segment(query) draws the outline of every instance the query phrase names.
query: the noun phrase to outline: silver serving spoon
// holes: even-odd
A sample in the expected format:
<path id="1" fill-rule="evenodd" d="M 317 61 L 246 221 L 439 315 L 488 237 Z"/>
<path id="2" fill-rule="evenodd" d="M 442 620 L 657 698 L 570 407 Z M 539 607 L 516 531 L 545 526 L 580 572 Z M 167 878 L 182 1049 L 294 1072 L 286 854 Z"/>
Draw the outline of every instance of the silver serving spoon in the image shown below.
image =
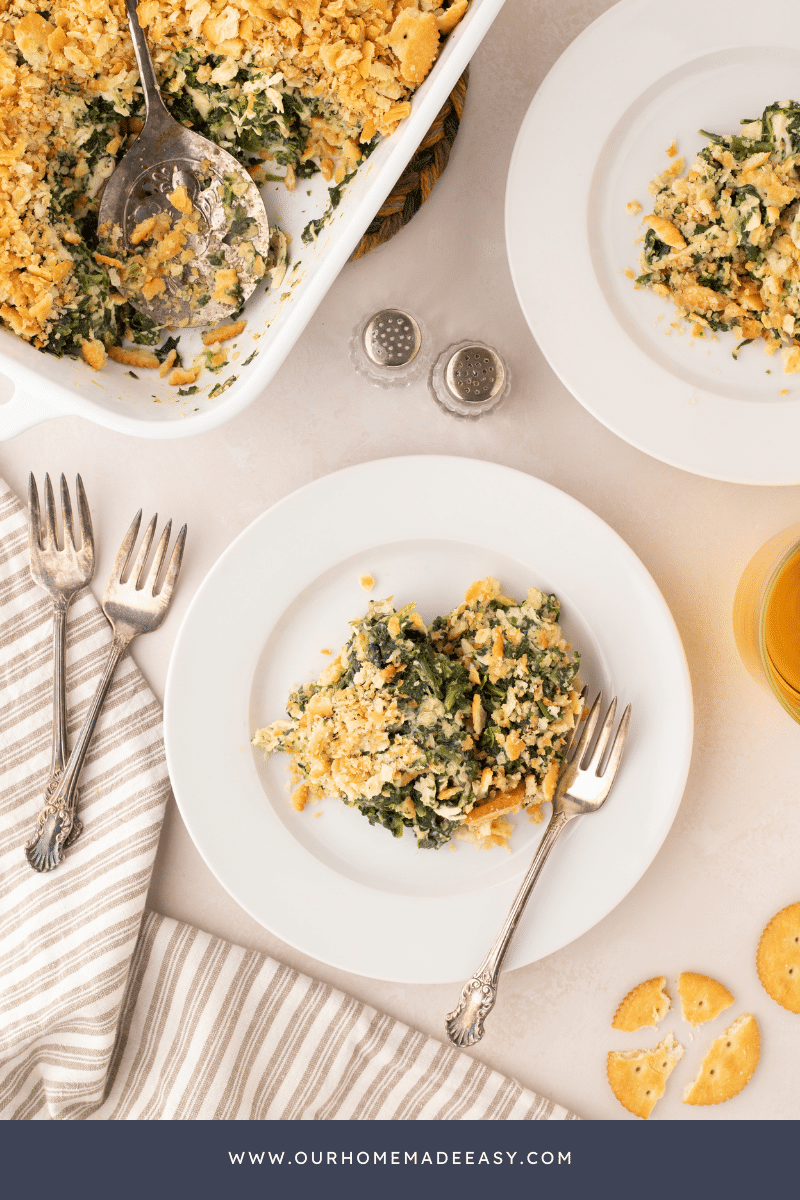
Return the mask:
<path id="1" fill-rule="evenodd" d="M 184 127 L 170 116 L 161 98 L 146 40 L 137 16 L 135 0 L 126 0 L 127 15 L 146 105 L 146 121 L 143 129 L 106 184 L 97 218 L 102 249 L 111 260 L 112 279 L 133 306 L 162 325 L 181 327 L 210 324 L 231 317 L 247 299 L 269 266 L 270 228 L 261 193 L 245 169 L 234 157 L 204 137 Z M 145 232 L 151 217 L 168 216 L 180 247 L 158 267 L 163 284 L 153 284 L 150 268 L 142 266 L 142 259 L 158 257 L 158 249 Z"/>

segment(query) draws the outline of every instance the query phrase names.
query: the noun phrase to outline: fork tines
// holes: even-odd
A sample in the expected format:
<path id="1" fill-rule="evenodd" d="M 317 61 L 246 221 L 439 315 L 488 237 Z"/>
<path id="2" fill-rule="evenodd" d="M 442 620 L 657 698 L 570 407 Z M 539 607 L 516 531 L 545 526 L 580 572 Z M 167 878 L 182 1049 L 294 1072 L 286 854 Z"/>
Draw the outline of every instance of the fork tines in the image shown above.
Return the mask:
<path id="1" fill-rule="evenodd" d="M 627 706 L 624 712 L 605 764 L 602 770 L 603 759 L 608 746 L 616 715 L 617 699 L 613 698 L 604 718 L 593 752 L 591 745 L 598 720 L 603 699 L 603 693 L 599 692 L 587 716 L 583 729 L 573 752 L 569 753 L 569 760 L 577 762 L 581 770 L 593 772 L 596 776 L 613 778 L 619 764 L 623 749 L 630 719 L 631 705 Z M 584 687 L 583 697 L 586 691 Z"/>
<path id="2" fill-rule="evenodd" d="M 170 597 L 180 570 L 188 526 L 183 525 L 178 534 L 160 589 L 156 591 L 168 551 L 172 526 L 171 518 L 167 520 L 158 543 L 149 572 L 147 568 L 159 516 L 154 515 L 146 528 L 141 545 L 129 573 L 123 582 L 139 532 L 143 512 L 139 509 L 122 542 L 111 576 L 111 581 L 123 586 L 133 581 L 137 592 L 147 588 L 151 594 L 167 601 Z"/>
<path id="3" fill-rule="evenodd" d="M 32 544 L 30 549 L 58 549 L 58 530 L 53 489 L 49 474 L 45 475 L 44 495 L 45 499 L 45 522 L 42 528 L 39 496 L 35 478 L 31 472 L 29 479 L 28 499 L 29 503 L 29 536 Z M 81 545 L 87 547 L 93 540 L 93 531 L 88 503 L 80 474 L 76 478 L 76 489 L 78 517 Z M 60 479 L 63 537 L 64 547 L 76 548 L 75 531 L 72 506 L 68 486 L 63 472 Z"/>

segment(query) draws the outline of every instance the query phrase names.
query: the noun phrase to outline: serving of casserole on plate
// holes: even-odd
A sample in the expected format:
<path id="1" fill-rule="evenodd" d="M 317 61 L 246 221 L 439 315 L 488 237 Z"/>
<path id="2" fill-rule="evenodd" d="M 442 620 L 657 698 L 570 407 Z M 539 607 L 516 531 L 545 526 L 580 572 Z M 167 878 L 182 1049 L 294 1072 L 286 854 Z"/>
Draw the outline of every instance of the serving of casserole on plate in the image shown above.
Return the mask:
<path id="1" fill-rule="evenodd" d="M 510 165 L 506 197 L 506 237 L 512 275 L 518 298 L 538 345 L 565 386 L 601 422 L 632 445 L 669 464 L 716 479 L 761 485 L 787 485 L 800 483 L 800 377 L 785 372 L 781 353 L 770 359 L 754 345 L 735 349 L 755 334 L 769 351 L 781 342 L 792 353 L 796 266 L 778 261 L 798 250 L 791 239 L 797 181 L 790 178 L 793 152 L 783 136 L 752 139 L 752 149 L 730 180 L 706 179 L 707 217 L 679 214 L 688 234 L 709 237 L 689 249 L 685 285 L 710 289 L 665 298 L 630 278 L 653 273 L 638 262 L 643 249 L 652 258 L 655 230 L 641 221 L 654 212 L 649 183 L 683 158 L 689 165 L 708 142 L 710 154 L 749 150 L 744 141 L 771 111 L 790 126 L 800 75 L 800 37 L 793 0 L 764 0 L 755 34 L 747 0 L 676 0 L 670 8 L 670 37 L 653 36 L 664 17 L 657 0 L 621 0 L 581 33 L 556 63 L 534 97 L 521 128 Z M 580 128 L 581 152 L 578 170 L 572 140 L 551 138 L 553 111 L 565 127 Z M 553 175 L 571 179 L 568 189 L 541 188 L 539 172 L 543 160 Z M 693 208 L 693 180 L 679 170 L 670 182 Z M 675 315 L 675 308 L 702 316 L 699 333 Z M 718 255 L 708 245 L 723 234 L 738 245 Z M 567 238 L 541 238 L 536 231 L 554 228 L 571 231 Z M 624 44 L 624 70 L 608 71 Z M 676 243 L 674 260 L 665 254 L 665 267 L 678 262 L 684 249 Z M 775 305 L 759 294 L 776 287 Z M 736 212 L 725 210 L 729 187 Z M 656 200 L 656 217 L 669 193 Z"/>
<path id="2" fill-rule="evenodd" d="M 3 326 L 1 369 L 14 383 L 14 398 L 0 409 L 0 436 L 9 436 L 50 415 L 78 413 L 111 427 L 148 436 L 179 436 L 218 424 L 250 401 L 271 377 L 407 162 L 503 0 L 314 0 L 213 0 L 143 0 L 137 10 L 153 51 L 161 92 L 173 115 L 245 161 L 264 192 L 270 223 L 277 230 L 262 284 L 225 340 L 204 345 L 199 335 L 158 330 L 125 303 L 116 289 L 115 263 L 97 247 L 96 212 L 102 187 L 142 125 L 142 101 L 122 0 L 57 0 L 45 11 L 19 0 L 0 13 L 0 84 L 5 98 L 0 133 L 0 181 L 5 237 L 0 263 L 0 320 Z M 170 387 L 163 363 L 171 355 L 200 376 L 191 388 Z"/>
<path id="3" fill-rule="evenodd" d="M 529 963 L 561 947 L 600 921 L 642 877 L 674 819 L 687 773 L 692 742 L 692 693 L 679 636 L 663 598 L 638 559 L 608 525 L 560 490 L 526 474 L 484 461 L 428 455 L 367 462 L 317 480 L 283 499 L 261 515 L 222 554 L 190 604 L 173 650 L 164 700 L 165 742 L 172 788 L 188 831 L 211 871 L 244 910 L 282 939 L 314 957 L 362 975 L 415 982 L 465 979 L 473 968 L 476 945 L 491 944 L 546 826 L 523 811 L 503 818 L 515 827 L 506 845 L 486 848 L 453 838 L 439 848 L 420 848 L 405 797 L 387 790 L 384 819 L 375 823 L 336 797 L 296 811 L 290 800 L 286 759 L 250 742 L 255 732 L 284 713 L 287 695 L 307 680 L 319 678 L 367 605 L 359 576 L 372 576 L 379 606 L 391 594 L 398 613 L 411 602 L 443 652 L 456 633 L 486 696 L 486 729 L 497 728 L 479 749 L 492 755 L 491 789 L 503 771 L 512 776 L 522 754 L 512 732 L 535 743 L 547 735 L 527 728 L 510 711 L 507 680 L 498 672 L 520 665 L 511 653 L 500 658 L 496 627 L 513 611 L 502 603 L 480 601 L 481 583 L 501 580 L 503 598 L 523 598 L 532 585 L 543 599 L 557 595 L 563 639 L 580 651 L 581 678 L 591 693 L 616 694 L 637 716 L 626 748 L 626 763 L 607 806 L 568 835 L 538 885 L 536 903 L 519 931 L 511 966 Z M 428 793 L 449 733 L 437 704 L 429 704 L 437 736 L 425 749 L 420 788 Z M 453 509 L 452 496 L 477 488 L 482 495 L 502 496 L 504 520 L 481 504 L 471 514 L 468 534 Z M 391 657 L 406 642 L 411 609 L 387 639 L 376 628 L 374 657 Z M 537 615 L 516 648 L 522 653 L 531 635 L 543 641 L 553 608 L 533 594 Z M 396 838 L 392 810 L 395 800 L 412 825 Z M 457 670 L 432 688 L 445 707 Z M 403 504 L 364 505 L 364 496 L 403 495 Z M 404 645 L 406 671 L 425 669 L 416 650 Z M 472 600 L 452 608 L 469 580 L 480 581 Z M 544 756 L 536 768 L 544 790 L 548 768 Z M 409 699 L 422 698 L 424 688 L 414 679 Z M 321 729 L 317 760 L 324 767 Z"/>
<path id="4" fill-rule="evenodd" d="M 453 837 L 483 846 L 506 846 L 515 826 L 506 818 L 524 808 L 537 824 L 542 820 L 542 804 L 552 800 L 568 740 L 583 705 L 577 680 L 580 657 L 565 640 L 557 622 L 561 610 L 556 597 L 532 586 L 522 604 L 504 594 L 498 580 L 490 577 L 470 584 L 462 604 L 427 627 L 412 600 L 396 612 L 391 598 L 372 602 L 365 617 L 351 622 L 352 634 L 342 652 L 312 681 L 291 692 L 287 704 L 288 717 L 256 731 L 252 742 L 266 753 L 283 750 L 290 755 L 293 784 L 292 807 L 302 812 L 310 802 L 337 796 L 398 838 L 409 828 L 421 849 L 440 848 Z"/>

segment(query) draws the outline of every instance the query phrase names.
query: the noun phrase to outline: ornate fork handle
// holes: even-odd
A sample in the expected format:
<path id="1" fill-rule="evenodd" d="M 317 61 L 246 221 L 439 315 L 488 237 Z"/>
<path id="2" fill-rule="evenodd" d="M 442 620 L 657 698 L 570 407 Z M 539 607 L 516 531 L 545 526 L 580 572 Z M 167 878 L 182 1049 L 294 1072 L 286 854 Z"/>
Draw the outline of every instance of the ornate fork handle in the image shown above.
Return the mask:
<path id="1" fill-rule="evenodd" d="M 34 837 L 24 845 L 26 857 L 33 868 L 41 872 L 53 869 L 63 860 L 65 846 L 80 832 L 81 826 L 75 815 L 78 781 L 93 732 L 117 666 L 133 638 L 128 632 L 114 634 L 102 676 L 69 760 L 61 773 L 56 774 L 56 752 L 54 747 L 54 765 L 45 795 L 45 805 L 38 815 Z"/>
<path id="2" fill-rule="evenodd" d="M 50 772 L 45 790 L 45 810 L 51 805 L 53 797 L 62 781 L 68 758 L 67 738 L 66 679 L 66 636 L 67 614 L 72 597 L 53 596 L 53 659 L 54 663 L 53 694 L 52 747 Z M 72 825 L 65 839 L 65 844 L 70 845 L 82 832 L 82 823 L 73 815 Z"/>
<path id="3" fill-rule="evenodd" d="M 573 815 L 561 809 L 553 813 L 522 884 L 490 950 L 475 973 L 462 988 L 456 1008 L 447 1015 L 445 1022 L 448 1037 L 456 1046 L 471 1046 L 483 1038 L 485 1019 L 494 1006 L 496 999 L 499 973 L 511 940 L 518 925 L 529 897 L 555 841 Z"/>
<path id="4" fill-rule="evenodd" d="M 60 779 L 63 774 L 67 761 L 66 712 L 66 630 L 67 612 L 71 598 L 61 596 L 53 598 L 53 652 L 54 662 L 52 749 L 50 779 L 48 785 L 47 794 L 53 789 L 53 781 Z"/>

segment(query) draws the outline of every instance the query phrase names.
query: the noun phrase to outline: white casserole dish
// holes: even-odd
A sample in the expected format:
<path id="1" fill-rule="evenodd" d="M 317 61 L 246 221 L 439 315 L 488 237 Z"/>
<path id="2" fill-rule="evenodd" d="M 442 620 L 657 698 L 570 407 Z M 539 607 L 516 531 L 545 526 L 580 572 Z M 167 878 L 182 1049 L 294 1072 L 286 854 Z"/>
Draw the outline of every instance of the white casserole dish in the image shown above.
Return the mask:
<path id="1" fill-rule="evenodd" d="M 308 222 L 321 216 L 328 204 L 328 190 L 320 174 L 300 182 L 296 190 L 289 194 L 282 184 L 268 184 L 263 191 L 269 219 L 291 237 L 289 271 L 277 289 L 255 293 L 246 306 L 247 329 L 235 341 L 235 362 L 218 375 L 203 372 L 195 395 L 181 396 L 153 371 L 140 371 L 138 380 L 131 377 L 126 366 L 109 361 L 100 373 L 74 358 L 57 358 L 40 352 L 3 328 L 0 333 L 0 414 L 0 440 L 6 440 L 44 420 L 74 414 L 119 432 L 150 438 L 176 438 L 207 431 L 230 419 L 260 394 L 277 371 L 425 135 L 432 122 L 502 6 L 505 0 L 474 0 L 464 18 L 448 38 L 431 73 L 413 97 L 411 114 L 390 138 L 383 140 L 344 190 L 341 202 L 314 242 L 304 245 L 300 236 Z M 187 351 L 201 345 L 198 331 L 180 338 Z M 229 380 L 223 392 L 212 398 L 208 392 Z"/>

